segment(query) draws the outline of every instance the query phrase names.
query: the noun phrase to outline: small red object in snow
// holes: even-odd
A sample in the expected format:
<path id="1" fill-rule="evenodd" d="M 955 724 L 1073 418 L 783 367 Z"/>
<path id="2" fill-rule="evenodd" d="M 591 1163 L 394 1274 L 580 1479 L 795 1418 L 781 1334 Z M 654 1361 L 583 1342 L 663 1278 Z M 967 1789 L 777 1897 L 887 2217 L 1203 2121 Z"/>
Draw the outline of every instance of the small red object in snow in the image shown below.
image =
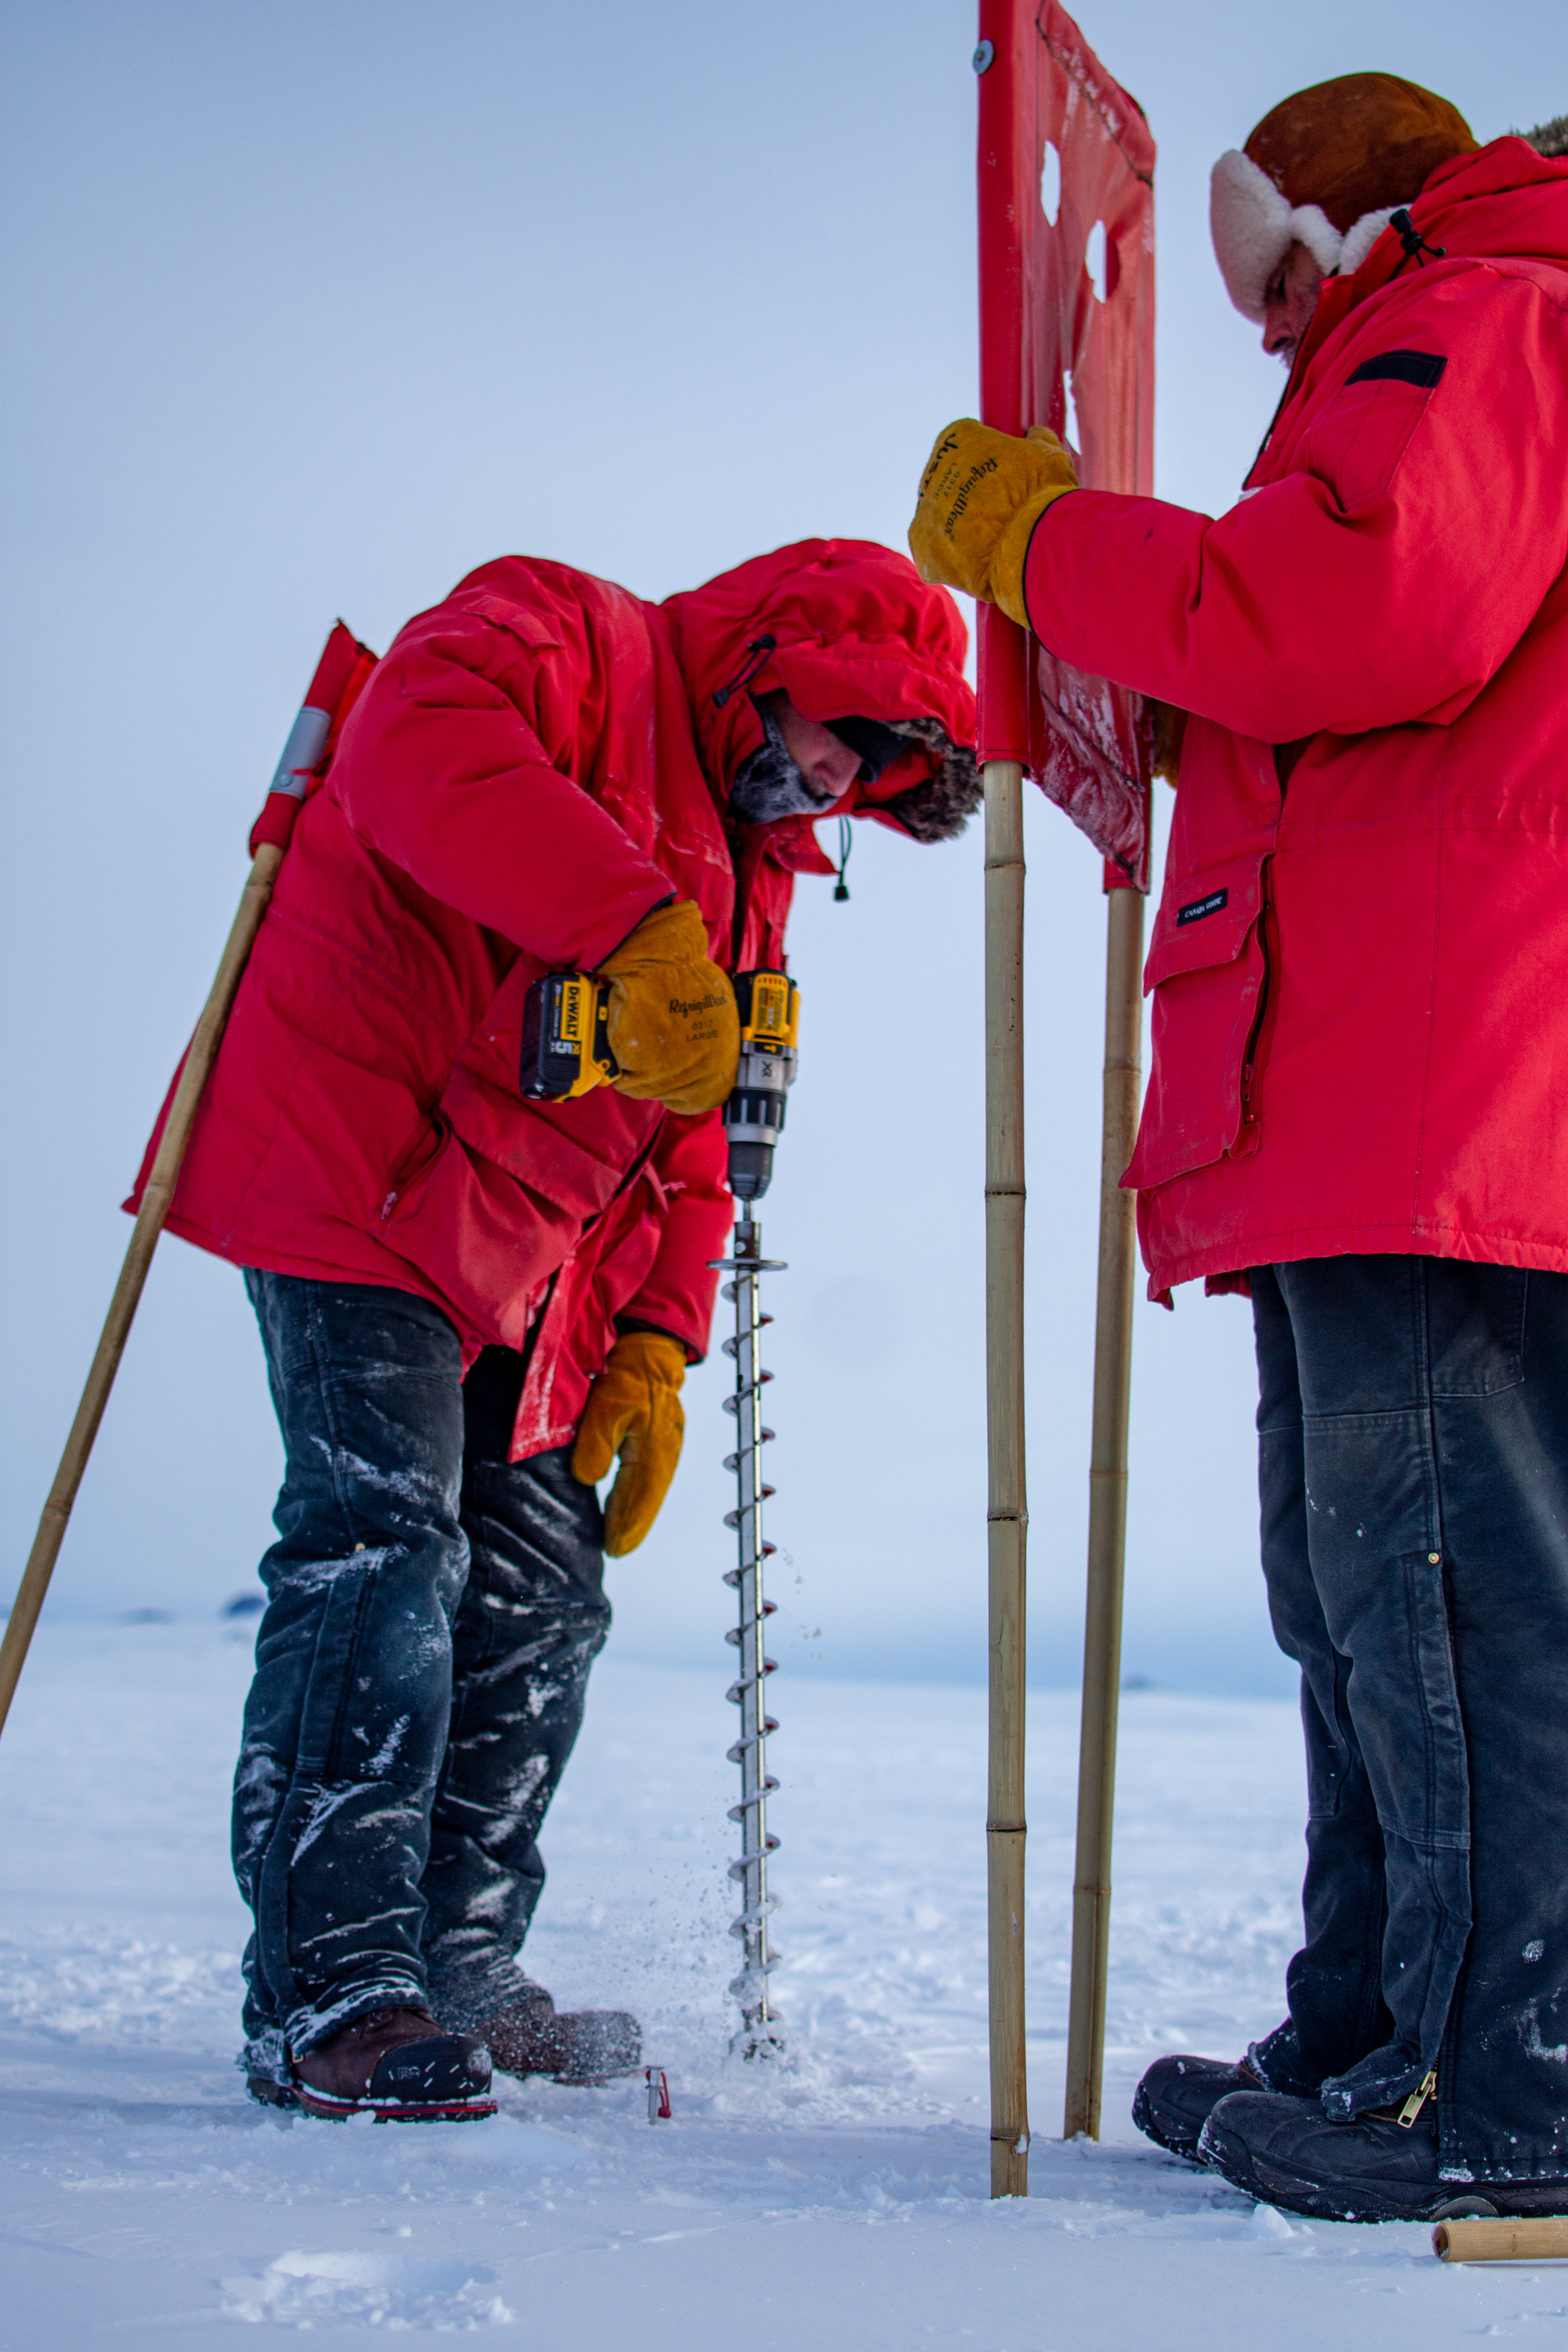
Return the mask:
<path id="1" fill-rule="evenodd" d="M 648 2119 L 651 2124 L 662 2119 L 670 2119 L 672 2113 L 668 2078 L 665 2070 L 650 2066 L 644 2069 L 647 2088 Z"/>

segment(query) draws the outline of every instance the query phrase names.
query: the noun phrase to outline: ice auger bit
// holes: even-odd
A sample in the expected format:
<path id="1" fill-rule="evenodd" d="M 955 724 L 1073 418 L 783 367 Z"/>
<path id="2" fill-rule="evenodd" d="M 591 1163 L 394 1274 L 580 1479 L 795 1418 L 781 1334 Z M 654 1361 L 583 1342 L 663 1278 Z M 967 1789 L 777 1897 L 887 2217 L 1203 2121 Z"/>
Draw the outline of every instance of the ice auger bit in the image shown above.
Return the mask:
<path id="1" fill-rule="evenodd" d="M 764 1654 L 764 1628 L 777 1605 L 763 1596 L 764 1564 L 776 1547 L 763 1539 L 763 1504 L 774 1490 L 763 1480 L 761 1448 L 775 1433 L 762 1423 L 762 1388 L 773 1376 L 761 1366 L 761 1330 L 773 1318 L 760 1311 L 760 1276 L 785 1267 L 763 1257 L 755 1205 L 770 1181 L 773 1150 L 784 1122 L 785 1091 L 795 1076 L 799 992 L 784 973 L 763 971 L 735 976 L 742 1039 L 736 1086 L 723 1110 L 729 1150 L 728 1181 L 738 1205 L 731 1258 L 711 1263 L 730 1276 L 722 1293 L 735 1307 L 735 1333 L 722 1344 L 736 1366 L 733 1393 L 723 1402 L 736 1422 L 736 1446 L 723 1465 L 736 1474 L 738 1502 L 724 1522 L 737 1533 L 737 1560 L 723 1579 L 738 1594 L 738 1622 L 725 1638 L 739 1653 L 739 1671 L 727 1695 L 741 1710 L 740 1735 L 727 1754 L 741 1771 L 741 1799 L 728 1815 L 742 1830 L 742 1854 L 729 1865 L 744 1900 L 730 1932 L 742 1945 L 744 1964 L 728 1989 L 742 2007 L 742 2024 L 731 2047 L 747 2060 L 782 2053 L 784 2034 L 770 1997 L 768 1978 L 777 1960 L 768 1937 L 768 1920 L 779 1899 L 768 1891 L 768 1858 L 780 1843 L 766 1826 L 766 1800 L 779 1783 L 766 1769 L 765 1739 L 779 1725 L 766 1711 L 765 1685 L 776 1664 Z"/>

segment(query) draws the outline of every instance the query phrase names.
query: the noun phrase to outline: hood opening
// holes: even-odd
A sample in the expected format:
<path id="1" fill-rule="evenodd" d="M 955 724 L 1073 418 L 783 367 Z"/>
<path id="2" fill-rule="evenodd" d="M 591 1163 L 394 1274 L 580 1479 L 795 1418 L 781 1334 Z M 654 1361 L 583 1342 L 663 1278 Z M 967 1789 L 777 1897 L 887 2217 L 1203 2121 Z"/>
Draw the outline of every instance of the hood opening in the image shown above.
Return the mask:
<path id="1" fill-rule="evenodd" d="M 780 817 L 775 834 L 833 814 L 870 814 L 924 843 L 953 838 L 981 799 L 973 751 L 977 730 L 974 697 L 963 673 L 968 634 L 952 596 L 922 581 L 908 557 L 872 541 L 810 539 L 776 550 L 663 603 L 710 788 L 726 809 L 732 780 L 768 739 L 755 698 L 782 688 L 801 715 L 827 725 L 849 717 L 871 724 L 879 751 L 884 732 L 900 736 L 908 747 L 826 809 Z"/>
<path id="2" fill-rule="evenodd" d="M 894 731 L 927 750 L 931 772 L 921 782 L 901 786 L 886 799 L 867 804 L 861 812 L 889 819 L 920 843 L 933 844 L 956 838 L 983 803 L 984 788 L 973 745 L 954 743 L 938 719 L 922 717 L 892 722 Z"/>

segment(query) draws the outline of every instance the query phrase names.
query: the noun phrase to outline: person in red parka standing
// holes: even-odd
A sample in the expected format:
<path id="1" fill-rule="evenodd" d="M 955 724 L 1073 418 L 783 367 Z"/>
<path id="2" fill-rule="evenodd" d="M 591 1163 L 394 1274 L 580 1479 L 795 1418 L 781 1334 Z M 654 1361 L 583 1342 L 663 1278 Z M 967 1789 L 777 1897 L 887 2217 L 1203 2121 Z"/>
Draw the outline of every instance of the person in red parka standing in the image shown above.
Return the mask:
<path id="1" fill-rule="evenodd" d="M 603 1554 L 629 1552 L 651 1526 L 679 1455 L 683 1370 L 703 1354 L 731 1213 L 719 1109 L 734 1079 L 739 1029 L 729 972 L 781 964 L 795 875 L 832 871 L 811 828 L 825 813 L 871 817 L 922 843 L 952 838 L 979 801 L 963 627 L 952 599 L 883 546 L 810 540 L 654 604 L 562 564 L 512 556 L 482 567 L 400 633 L 351 710 L 322 786 L 303 806 L 201 1108 L 168 1224 L 246 1271 L 287 1452 L 235 1793 L 235 1868 L 250 1910 L 244 2064 L 253 2096 L 323 2116 L 489 2114 L 490 2067 L 589 2083 L 636 2065 L 640 2030 L 624 2011 L 559 2012 L 517 1959 L 544 1877 L 536 1836 L 581 1722 L 588 1670 L 607 1633 Z M 565 967 L 607 975 L 617 1078 L 574 1100 L 534 1101 L 521 1092 L 523 1001 L 542 972 Z M 603 1514 L 593 1482 L 620 1465 Z"/>
<path id="2" fill-rule="evenodd" d="M 1146 2133 L 1274 2204 L 1344 2220 L 1563 2210 L 1568 2186 L 1568 171 L 1562 122 L 1479 147 L 1450 103 L 1394 76 L 1359 73 L 1296 94 L 1215 170 L 1215 244 L 1231 297 L 1291 371 L 1282 404 L 1237 505 L 1215 520 L 1155 500 L 1084 491 L 1054 436 L 1008 437 L 963 419 L 938 440 L 910 537 L 925 574 L 990 596 L 1067 662 L 1122 682 L 1186 714 L 1167 871 L 1147 965 L 1154 1055 L 1130 1184 L 1154 1297 L 1190 1279 L 1251 1296 L 1258 1346 L 1263 1559 L 1276 1636 L 1300 1666 L 1310 1786 L 1304 1944 L 1288 1970 L 1289 2017 L 1239 2063 L 1171 2056 L 1148 2071 L 1133 2113 Z"/>

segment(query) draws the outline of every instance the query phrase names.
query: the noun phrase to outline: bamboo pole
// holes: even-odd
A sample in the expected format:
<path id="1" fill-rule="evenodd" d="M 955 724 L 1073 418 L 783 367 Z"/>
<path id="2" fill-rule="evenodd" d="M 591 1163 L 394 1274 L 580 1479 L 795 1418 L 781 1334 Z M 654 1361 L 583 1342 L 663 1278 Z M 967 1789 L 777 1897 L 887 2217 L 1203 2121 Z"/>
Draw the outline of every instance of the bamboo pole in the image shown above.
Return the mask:
<path id="1" fill-rule="evenodd" d="M 1119 1183 L 1131 1156 L 1140 1110 L 1143 897 L 1136 887 L 1109 889 L 1100 1211 L 1093 1395 L 1087 1592 L 1064 2137 L 1100 2136 L 1105 2024 L 1111 1857 L 1124 1569 L 1132 1309 L 1136 1263 L 1135 1201 Z"/>
<path id="2" fill-rule="evenodd" d="M 986 1351 L 988 1423 L 989 1723 L 987 1843 L 992 2197 L 1027 2195 L 1028 2156 L 1024 1985 L 1026 1560 L 1026 1522 L 1024 1412 L 1024 1267 L 1025 1213 L 1023 1002 L 1024 862 L 1021 762 L 999 760 L 985 762 Z"/>
<path id="3" fill-rule="evenodd" d="M 137 1308 L 157 1241 L 168 1213 L 196 1113 L 244 969 L 271 895 L 283 850 L 266 843 L 257 852 L 212 988 L 188 1049 L 89 1371 L 0 1645 L 0 1732 L 5 1723 Z"/>
<path id="4" fill-rule="evenodd" d="M 1439 2224 L 1433 2231 L 1433 2251 L 1445 2262 L 1538 2262 L 1568 2260 L 1568 2218 L 1453 2218 Z"/>

